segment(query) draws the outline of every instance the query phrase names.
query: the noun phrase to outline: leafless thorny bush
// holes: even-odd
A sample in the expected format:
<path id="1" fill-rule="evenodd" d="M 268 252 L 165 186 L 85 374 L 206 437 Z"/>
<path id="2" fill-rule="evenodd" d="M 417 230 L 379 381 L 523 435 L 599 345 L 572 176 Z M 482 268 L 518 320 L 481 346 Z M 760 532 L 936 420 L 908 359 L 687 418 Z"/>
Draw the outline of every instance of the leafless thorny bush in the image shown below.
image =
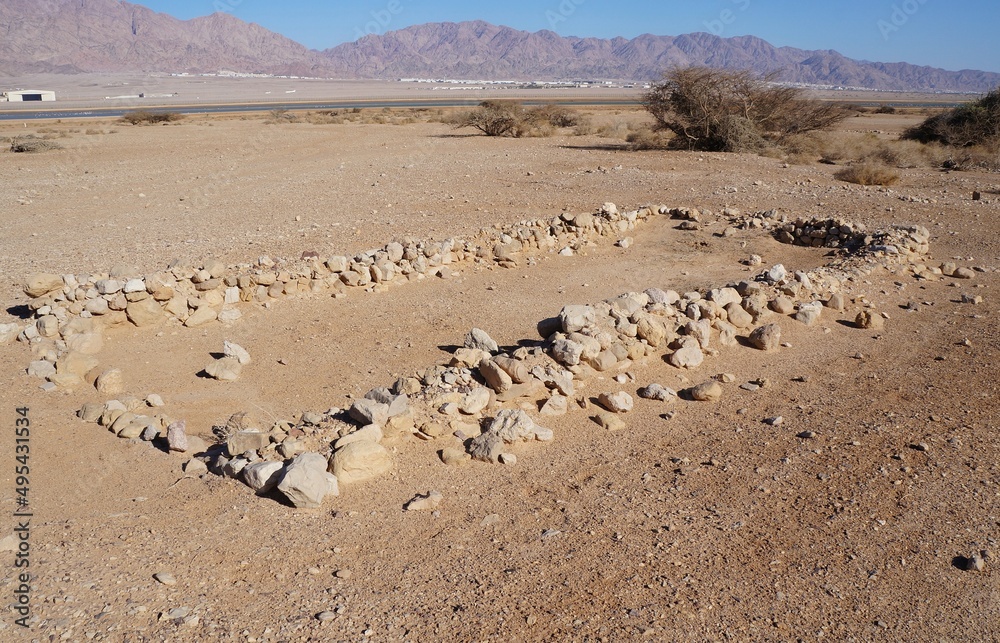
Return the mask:
<path id="1" fill-rule="evenodd" d="M 870 162 L 866 162 L 846 167 L 836 172 L 834 176 L 839 180 L 866 186 L 888 186 L 897 183 L 901 177 L 897 171 L 884 165 Z"/>
<path id="2" fill-rule="evenodd" d="M 31 153 L 40 152 L 62 148 L 60 144 L 52 140 L 46 138 L 42 138 L 29 134 L 14 137 L 10 139 L 10 151 L 17 153 Z"/>
<path id="3" fill-rule="evenodd" d="M 182 114 L 176 112 L 162 111 L 156 111 L 143 109 L 139 109 L 124 114 L 121 118 L 121 122 L 134 125 L 153 124 L 163 124 L 175 122 L 185 118 Z"/>
<path id="4" fill-rule="evenodd" d="M 551 136 L 566 128 L 577 128 L 583 126 L 584 122 L 579 113 L 572 109 L 558 104 L 547 104 L 528 108 L 518 101 L 510 100 L 485 100 L 474 109 L 455 115 L 453 125 L 457 128 L 473 128 L 488 136 L 497 137 L 505 136 L 516 137 L 538 137 Z"/>

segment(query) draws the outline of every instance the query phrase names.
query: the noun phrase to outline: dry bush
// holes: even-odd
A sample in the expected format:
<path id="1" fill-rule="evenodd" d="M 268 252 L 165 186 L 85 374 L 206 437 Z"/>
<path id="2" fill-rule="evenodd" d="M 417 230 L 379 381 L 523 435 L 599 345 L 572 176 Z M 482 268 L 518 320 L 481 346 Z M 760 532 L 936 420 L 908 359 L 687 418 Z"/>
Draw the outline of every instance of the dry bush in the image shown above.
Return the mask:
<path id="1" fill-rule="evenodd" d="M 56 149 L 60 149 L 61 145 L 51 140 L 34 136 L 30 135 L 17 136 L 10 139 L 10 151 L 17 153 L 30 153 L 41 152 Z"/>
<path id="2" fill-rule="evenodd" d="M 580 120 L 580 114 L 572 109 L 562 105 L 552 103 L 536 107 L 530 110 L 533 118 L 540 122 L 546 123 L 554 128 L 565 128 L 577 126 Z"/>
<path id="3" fill-rule="evenodd" d="M 488 100 L 482 102 L 478 107 L 463 114 L 459 119 L 456 128 L 473 127 L 488 136 L 496 137 L 503 136 L 521 137 L 536 125 L 535 118 L 532 113 L 524 108 L 522 104 L 516 101 L 502 100 Z"/>
<path id="4" fill-rule="evenodd" d="M 924 143 L 937 142 L 954 147 L 969 147 L 988 144 L 1000 141 L 1000 86 L 975 101 L 929 117 L 920 124 L 907 130 L 903 135 L 903 139 L 914 140 Z"/>
<path id="5" fill-rule="evenodd" d="M 840 106 L 804 97 L 800 89 L 774 85 L 775 75 L 759 76 L 749 71 L 730 71 L 699 67 L 675 68 L 666 73 L 662 82 L 654 85 L 643 97 L 643 106 L 654 117 L 658 129 L 668 129 L 676 134 L 673 145 L 680 148 L 710 151 L 752 151 L 761 145 L 761 141 L 779 142 L 791 135 L 827 128 L 846 117 L 847 112 Z"/>
<path id="6" fill-rule="evenodd" d="M 105 133 L 101 130 L 91 128 L 87 128 L 85 132 L 86 135 L 102 135 Z"/>
<path id="7" fill-rule="evenodd" d="M 885 103 L 881 103 L 879 107 L 874 110 L 874 113 L 879 114 L 896 114 L 898 110 L 893 106 Z"/>
<path id="8" fill-rule="evenodd" d="M 911 141 L 898 141 L 882 139 L 872 133 L 832 132 L 813 132 L 790 137 L 784 141 L 783 148 L 788 154 L 787 160 L 792 163 L 803 164 L 818 162 L 837 165 L 841 164 L 870 162 L 900 168 L 929 167 L 939 167 L 948 156 L 946 149 L 939 144 L 925 145 Z"/>
<path id="9" fill-rule="evenodd" d="M 897 183 L 901 175 L 893 169 L 881 164 L 866 162 L 844 168 L 835 173 L 835 179 L 865 186 L 888 186 Z"/>
<path id="10" fill-rule="evenodd" d="M 635 150 L 656 150 L 669 149 L 673 134 L 667 131 L 661 130 L 656 130 L 650 127 L 644 127 L 631 132 L 627 135 L 626 140 L 629 144 L 630 149 Z"/>
<path id="11" fill-rule="evenodd" d="M 616 119 L 597 128 L 597 135 L 604 138 L 616 139 L 626 141 L 633 130 L 628 122 L 618 119 Z"/>
<path id="12" fill-rule="evenodd" d="M 175 122 L 182 119 L 184 115 L 174 112 L 164 112 L 141 109 L 129 112 L 121 117 L 121 122 L 134 125 L 147 124 L 157 124 Z"/>

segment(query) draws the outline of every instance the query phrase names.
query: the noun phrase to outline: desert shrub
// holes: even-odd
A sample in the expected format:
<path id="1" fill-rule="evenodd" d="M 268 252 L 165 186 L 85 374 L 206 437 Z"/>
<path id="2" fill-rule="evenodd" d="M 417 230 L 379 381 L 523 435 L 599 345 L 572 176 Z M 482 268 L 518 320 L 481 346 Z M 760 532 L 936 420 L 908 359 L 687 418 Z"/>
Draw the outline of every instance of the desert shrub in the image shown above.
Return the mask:
<path id="1" fill-rule="evenodd" d="M 874 111 L 874 113 L 879 114 L 897 114 L 897 108 L 891 105 L 885 103 L 881 103 Z"/>
<path id="2" fill-rule="evenodd" d="M 533 116 L 537 121 L 546 123 L 555 128 L 563 128 L 574 127 L 580 122 L 580 115 L 574 110 L 565 106 L 552 103 L 536 107 L 531 110 Z"/>
<path id="3" fill-rule="evenodd" d="M 662 130 L 657 130 L 651 127 L 643 127 L 629 133 L 626 138 L 630 148 L 634 150 L 649 150 L 666 149 L 670 147 L 670 142 L 673 136 L 670 132 Z"/>
<path id="4" fill-rule="evenodd" d="M 604 138 L 616 139 L 625 141 L 632 131 L 627 122 L 619 119 L 616 119 L 610 123 L 607 123 L 597 128 L 597 135 Z"/>
<path id="5" fill-rule="evenodd" d="M 743 151 L 742 145 L 758 146 L 761 141 L 779 142 L 794 134 L 827 128 L 846 117 L 847 113 L 841 106 L 806 98 L 801 89 L 774 85 L 775 75 L 759 76 L 749 71 L 730 71 L 699 67 L 672 69 L 643 96 L 643 105 L 656 121 L 656 128 L 673 131 L 673 146 L 708 151 Z"/>
<path id="6" fill-rule="evenodd" d="M 834 174 L 836 179 L 865 186 L 887 186 L 895 184 L 900 178 L 899 173 L 887 166 L 875 163 L 866 162 L 844 168 Z"/>
<path id="7" fill-rule="evenodd" d="M 122 122 L 134 125 L 147 124 L 154 124 L 174 122 L 184 118 L 181 114 L 174 112 L 164 112 L 141 109 L 129 112 L 122 116 L 120 120 Z"/>
<path id="8" fill-rule="evenodd" d="M 909 129 L 902 135 L 902 139 L 915 140 L 923 143 L 938 142 L 955 147 L 968 147 L 1000 141 L 1000 86 L 975 101 L 929 117 L 920 124 Z"/>
<path id="9" fill-rule="evenodd" d="M 533 113 L 525 109 L 522 104 L 516 101 L 502 100 L 488 100 L 482 102 L 478 107 L 461 115 L 456 125 L 457 128 L 473 127 L 486 135 L 494 137 L 503 136 L 521 137 L 536 124 L 536 119 Z"/>
<path id="10" fill-rule="evenodd" d="M 30 135 L 17 136 L 10 139 L 10 151 L 17 153 L 30 153 L 46 151 L 54 149 L 60 149 L 61 145 L 51 140 L 34 136 Z"/>
<path id="11" fill-rule="evenodd" d="M 89 128 L 85 130 L 85 134 L 88 135 L 101 135 L 104 133 L 102 130 L 91 128 Z"/>

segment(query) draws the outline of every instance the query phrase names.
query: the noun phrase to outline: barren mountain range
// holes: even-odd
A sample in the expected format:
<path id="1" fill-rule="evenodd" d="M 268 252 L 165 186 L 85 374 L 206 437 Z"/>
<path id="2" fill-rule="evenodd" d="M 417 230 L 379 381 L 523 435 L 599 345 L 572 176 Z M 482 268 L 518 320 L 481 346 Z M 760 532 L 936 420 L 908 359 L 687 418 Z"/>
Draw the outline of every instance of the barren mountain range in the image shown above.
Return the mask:
<path id="1" fill-rule="evenodd" d="M 773 45 L 753 36 L 722 38 L 704 32 L 671 37 L 645 34 L 633 39 L 566 38 L 547 30 L 532 33 L 478 21 L 458 23 L 433 23 L 372 35 L 322 51 L 311 50 L 274 32 L 224 13 L 183 21 L 136 4 L 114 0 L 4 0 L 0 5 L 0 75 L 101 72 L 215 72 L 223 69 L 245 72 L 342 78 L 393 78 L 406 77 L 531 80 L 589 79 L 647 80 L 657 78 L 663 70 L 676 65 L 705 65 L 730 68 L 748 68 L 763 72 L 780 71 L 782 81 L 891 90 L 958 91 L 982 92 L 1000 84 L 999 73 L 970 70 L 951 71 L 902 63 L 882 63 L 853 60 L 831 50 L 811 51 Z"/>

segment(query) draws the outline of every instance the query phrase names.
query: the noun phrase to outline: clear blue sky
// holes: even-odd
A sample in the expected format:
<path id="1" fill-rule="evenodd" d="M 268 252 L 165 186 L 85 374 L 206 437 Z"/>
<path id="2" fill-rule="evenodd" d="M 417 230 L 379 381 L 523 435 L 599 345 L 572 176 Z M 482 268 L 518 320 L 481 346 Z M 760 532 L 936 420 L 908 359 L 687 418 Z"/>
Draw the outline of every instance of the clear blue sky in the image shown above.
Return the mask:
<path id="1" fill-rule="evenodd" d="M 367 32 L 379 33 L 425 22 L 480 20 L 530 31 L 550 29 L 562 35 L 631 38 L 643 33 L 674 35 L 707 30 L 723 36 L 756 35 L 776 45 L 813 49 L 833 49 L 852 58 L 883 62 L 907 62 L 951 69 L 975 69 L 1000 72 L 1000 0 L 508 0 L 480 3 L 463 0 L 369 0 L 365 1 L 323 0 L 148 0 L 138 3 L 185 20 L 222 10 L 284 35 L 311 48 L 322 49 L 355 39 Z"/>

